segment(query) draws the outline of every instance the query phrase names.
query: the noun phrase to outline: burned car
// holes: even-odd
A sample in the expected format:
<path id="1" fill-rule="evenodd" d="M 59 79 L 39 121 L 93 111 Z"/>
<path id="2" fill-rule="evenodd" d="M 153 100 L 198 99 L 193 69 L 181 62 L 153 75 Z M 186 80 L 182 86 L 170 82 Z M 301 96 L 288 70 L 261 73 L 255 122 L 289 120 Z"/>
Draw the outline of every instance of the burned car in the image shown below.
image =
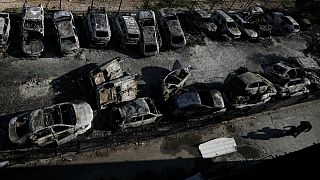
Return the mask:
<path id="1" fill-rule="evenodd" d="M 168 100 L 170 97 L 180 89 L 181 89 L 191 74 L 190 72 L 191 66 L 184 68 L 177 66 L 177 68 L 174 67 L 172 71 L 162 80 L 162 95 L 164 99 L 164 101 Z"/>
<path id="2" fill-rule="evenodd" d="M 9 125 L 9 137 L 10 141 L 16 144 L 24 144 L 30 141 L 35 144 L 40 146 L 44 146 L 53 143 L 60 145 L 74 139 L 79 135 L 84 133 L 91 128 L 91 123 L 93 119 L 93 112 L 89 104 L 81 101 L 71 102 L 57 104 L 52 106 L 41 109 L 36 110 L 23 113 L 18 115 L 10 120 Z"/>
<path id="3" fill-rule="evenodd" d="M 223 112 L 226 110 L 223 98 L 220 92 L 216 90 L 201 90 L 199 91 L 191 91 L 183 92 L 177 95 L 174 99 L 171 107 L 172 113 L 173 116 L 178 117 L 188 117 L 198 115 L 210 115 Z"/>
<path id="4" fill-rule="evenodd" d="M 268 80 L 260 75 L 256 73 L 250 72 L 245 69 L 240 69 L 233 72 L 229 73 L 224 82 L 225 90 L 225 101 L 232 107 L 238 109 L 261 105 L 271 100 L 271 97 L 277 94 L 277 92 L 273 84 Z"/>
<path id="5" fill-rule="evenodd" d="M 266 77 L 272 82 L 273 82 L 277 90 L 278 94 L 280 97 L 293 96 L 301 95 L 309 92 L 309 89 L 307 88 L 310 84 L 310 82 L 307 78 L 307 74 L 306 73 L 303 69 L 296 67 L 292 67 L 282 62 L 279 62 L 274 64 L 265 66 L 263 68 L 263 72 Z"/>
<path id="6" fill-rule="evenodd" d="M 107 82 L 106 82 L 96 87 L 96 99 L 97 105 L 99 109 L 103 109 L 107 108 L 108 105 L 113 104 L 117 104 L 123 102 L 130 101 L 136 98 L 137 92 L 137 82 L 134 76 L 124 76 Z"/>
<path id="7" fill-rule="evenodd" d="M 274 34 L 275 33 L 285 34 L 290 33 L 296 33 L 300 31 L 300 27 L 298 23 L 290 16 L 286 16 L 282 13 L 280 12 L 271 12 L 273 13 L 269 14 L 266 16 L 269 23 L 273 25 Z"/>
<path id="8" fill-rule="evenodd" d="M 266 38 L 271 38 L 271 36 L 272 26 L 269 24 L 262 8 L 258 6 L 251 6 L 249 9 L 249 15 L 245 18 L 244 18 L 247 22 L 251 23 L 258 34 L 259 37 Z"/>
<path id="9" fill-rule="evenodd" d="M 84 24 L 86 27 L 87 36 L 89 40 L 91 46 L 100 46 L 104 47 L 107 46 L 108 42 L 110 41 L 111 35 L 111 31 L 108 18 L 108 15 L 105 9 L 106 8 L 97 8 L 90 6 L 89 5 L 87 12 L 84 16 Z"/>
<path id="10" fill-rule="evenodd" d="M 7 49 L 9 41 L 8 42 L 9 36 L 9 35 L 11 27 L 9 13 L 6 13 L 0 12 L 0 53 L 3 52 L 5 52 Z"/>
<path id="11" fill-rule="evenodd" d="M 258 34 L 254 28 L 252 23 L 250 23 L 243 19 L 240 15 L 233 13 L 234 14 L 230 14 L 230 15 L 235 21 L 241 32 L 241 35 L 248 39 L 253 40 L 257 39 L 258 38 Z"/>
<path id="12" fill-rule="evenodd" d="M 158 54 L 159 52 L 160 47 L 162 43 L 160 42 L 162 41 L 160 35 L 158 28 L 157 22 L 155 18 L 155 13 L 151 10 L 142 10 L 144 11 L 139 11 L 137 15 L 137 21 L 139 25 L 141 33 L 141 38 L 140 45 L 141 51 L 144 56 L 152 56 Z"/>
<path id="13" fill-rule="evenodd" d="M 121 129 L 137 127 L 148 124 L 153 123 L 159 118 L 163 115 L 159 112 L 151 99 L 147 97 L 143 97 L 145 98 L 139 98 L 129 102 L 126 104 L 118 108 L 115 108 L 111 114 L 111 118 L 107 119 L 117 124 Z"/>
<path id="14" fill-rule="evenodd" d="M 22 10 L 21 17 L 22 15 L 21 25 L 21 29 L 20 31 L 22 40 L 21 43 L 22 51 L 26 56 L 30 56 L 35 57 L 42 55 L 41 54 L 44 50 L 43 37 L 44 39 L 44 11 L 42 5 L 40 5 L 37 7 L 27 6 L 29 5 L 24 4 Z"/>
<path id="15" fill-rule="evenodd" d="M 57 42 L 59 47 L 59 50 L 61 55 L 65 55 L 70 54 L 75 52 L 80 48 L 79 41 L 74 23 L 74 19 L 72 13 L 69 11 L 58 11 L 53 14 L 53 18 L 54 28 L 56 35 Z"/>
<path id="16" fill-rule="evenodd" d="M 211 15 L 212 19 L 213 17 L 214 22 L 218 27 L 219 31 L 224 34 L 226 34 L 232 38 L 235 39 L 239 39 L 241 35 L 241 31 L 238 28 L 235 22 L 231 17 L 221 10 L 215 10 Z"/>
<path id="17" fill-rule="evenodd" d="M 168 47 L 177 48 L 182 48 L 186 45 L 186 41 L 184 33 L 181 27 L 180 22 L 176 14 L 176 13 L 175 9 L 171 8 L 163 8 L 156 12 L 156 17 L 160 27 L 163 33 L 163 37 L 164 37 L 168 46 Z"/>
<path id="18" fill-rule="evenodd" d="M 101 65 L 93 70 L 89 72 L 89 74 L 84 76 L 77 80 L 80 87 L 83 92 L 90 93 L 91 90 L 95 90 L 97 86 L 109 81 L 119 78 L 128 74 L 123 71 L 120 65 L 121 60 L 119 56 Z"/>
<path id="19" fill-rule="evenodd" d="M 127 45 L 137 45 L 139 44 L 140 36 L 140 32 L 139 27 L 134 17 L 130 15 L 122 15 L 117 13 L 113 15 L 112 20 L 112 28 L 114 33 L 115 31 L 115 36 L 114 38 L 120 43 L 120 47 L 124 49 L 125 49 Z"/>
<path id="20" fill-rule="evenodd" d="M 309 57 L 289 57 L 289 61 L 292 61 L 290 62 L 295 64 L 294 65 L 299 67 L 307 72 L 307 77 L 310 81 L 311 85 L 311 88 L 314 88 L 319 89 L 320 87 L 320 67 L 316 61 L 313 58 Z"/>
<path id="21" fill-rule="evenodd" d="M 216 25 L 213 21 L 210 14 L 201 9 L 194 9 L 190 11 L 189 10 L 187 20 L 190 22 L 188 23 L 195 26 L 199 29 L 205 33 L 209 36 L 214 36 L 217 30 L 217 26 Z"/>

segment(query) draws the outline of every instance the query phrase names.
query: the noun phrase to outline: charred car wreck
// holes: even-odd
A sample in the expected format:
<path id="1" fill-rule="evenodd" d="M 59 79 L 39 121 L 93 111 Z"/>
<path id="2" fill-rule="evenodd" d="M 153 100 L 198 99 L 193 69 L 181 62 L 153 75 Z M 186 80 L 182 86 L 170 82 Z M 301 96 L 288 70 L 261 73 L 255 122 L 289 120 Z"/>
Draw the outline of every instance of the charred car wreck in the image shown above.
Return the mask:
<path id="1" fill-rule="evenodd" d="M 90 6 L 89 5 L 87 12 L 84 16 L 84 25 L 86 26 L 87 36 L 89 40 L 91 46 L 100 46 L 104 47 L 107 46 L 108 42 L 110 41 L 111 35 L 111 31 L 108 18 L 108 14 L 106 12 L 105 8 L 97 8 Z"/>
<path id="2" fill-rule="evenodd" d="M 307 79 L 307 75 L 305 71 L 304 70 L 297 67 L 292 67 L 282 62 L 281 62 L 270 65 L 263 68 L 264 75 L 272 82 L 273 82 L 278 92 L 278 95 L 282 97 L 291 96 L 295 96 L 304 94 L 309 92 L 308 86 L 310 85 L 310 81 Z"/>
<path id="3" fill-rule="evenodd" d="M 11 28 L 10 21 L 9 13 L 6 13 L 0 12 L 0 53 L 5 52 L 7 49 L 9 41 L 8 42 L 9 37 L 10 29 Z"/>
<path id="4" fill-rule="evenodd" d="M 11 119 L 9 123 L 9 138 L 13 143 L 18 144 L 24 144 L 30 141 L 36 145 L 43 146 L 54 143 L 58 145 L 65 143 L 74 139 L 79 135 L 84 133 L 91 128 L 91 123 L 93 119 L 93 112 L 89 104 L 83 102 L 77 101 L 79 102 L 65 103 L 57 104 L 50 107 L 45 108 L 27 112 L 19 115 Z"/>
<path id="5" fill-rule="evenodd" d="M 21 29 L 21 34 L 22 42 L 21 40 L 22 51 L 26 56 L 30 56 L 35 57 L 40 56 L 44 49 L 43 39 L 44 35 L 44 11 L 42 5 L 40 5 L 37 7 L 32 7 L 25 4 L 23 6 L 21 16 L 22 14 Z"/>
<path id="6" fill-rule="evenodd" d="M 54 28 L 56 35 L 57 42 L 59 47 L 59 50 L 61 55 L 65 55 L 70 54 L 75 52 L 80 48 L 79 41 L 74 24 L 73 14 L 69 11 L 59 11 L 54 13 L 53 18 Z"/>
<path id="7" fill-rule="evenodd" d="M 157 22 L 155 18 L 155 13 L 151 10 L 146 10 L 142 11 L 139 11 L 137 15 L 137 21 L 139 25 L 141 33 L 141 40 L 140 45 L 141 51 L 144 56 L 152 56 L 158 54 L 159 52 L 160 47 L 162 43 L 160 42 L 162 41 L 158 29 Z"/>
<path id="8" fill-rule="evenodd" d="M 115 123 L 121 128 L 123 129 L 128 128 L 132 128 L 137 127 L 148 124 L 153 123 L 159 118 L 163 115 L 159 112 L 151 99 L 147 97 L 143 97 L 145 98 L 139 98 L 129 102 L 126 104 L 118 108 L 114 109 L 109 120 Z"/>
<path id="9" fill-rule="evenodd" d="M 184 68 L 177 66 L 176 68 L 174 64 L 174 67 L 172 71 L 162 80 L 162 94 L 164 101 L 168 100 L 171 96 L 177 92 L 178 92 L 178 90 L 182 88 L 185 83 L 190 76 L 191 75 L 190 71 L 191 67 L 188 67 Z M 179 64 L 178 60 L 177 62 L 176 60 L 175 64 Z"/>
<path id="10" fill-rule="evenodd" d="M 174 99 L 171 107 L 172 113 L 173 116 L 178 117 L 185 117 L 205 115 L 211 115 L 213 114 L 225 112 L 226 108 L 225 109 L 224 101 L 222 95 L 219 91 L 215 90 L 202 90 L 198 91 L 191 91 L 183 92 L 177 95 Z"/>
<path id="11" fill-rule="evenodd" d="M 113 104 L 117 104 L 123 102 L 130 101 L 136 99 L 137 91 L 137 84 L 136 79 L 132 76 L 125 76 L 106 82 L 98 86 L 96 90 L 96 98 L 97 104 L 99 109 L 105 109 L 108 105 Z"/>
<path id="12" fill-rule="evenodd" d="M 120 43 L 120 47 L 124 49 L 125 49 L 127 45 L 138 45 L 140 38 L 140 32 L 139 27 L 134 17 L 130 15 L 122 15 L 117 13 L 113 15 L 112 20 L 112 28 L 114 33 L 115 31 L 115 39 Z"/>
<path id="13" fill-rule="evenodd" d="M 194 9 L 192 10 L 187 12 L 188 17 L 187 19 L 189 22 L 189 24 L 195 26 L 203 32 L 207 34 L 207 36 L 212 37 L 213 37 L 216 35 L 217 27 L 215 23 L 213 21 L 210 14 L 201 9 Z"/>
<path id="14" fill-rule="evenodd" d="M 228 75 L 224 82 L 225 90 L 225 99 L 228 104 L 232 107 L 240 109 L 248 107 L 257 106 L 264 104 L 272 99 L 270 98 L 278 93 L 277 92 L 273 84 L 262 76 L 258 74 L 247 71 L 247 70 L 240 69 L 234 72 L 233 72 Z"/>
<path id="15" fill-rule="evenodd" d="M 186 41 L 184 33 L 181 27 L 180 22 L 176 14 L 175 9 L 171 8 L 164 8 L 157 11 L 156 16 L 158 22 L 163 33 L 162 37 L 166 39 L 166 42 L 169 47 L 176 48 L 182 48 L 186 45 Z"/>

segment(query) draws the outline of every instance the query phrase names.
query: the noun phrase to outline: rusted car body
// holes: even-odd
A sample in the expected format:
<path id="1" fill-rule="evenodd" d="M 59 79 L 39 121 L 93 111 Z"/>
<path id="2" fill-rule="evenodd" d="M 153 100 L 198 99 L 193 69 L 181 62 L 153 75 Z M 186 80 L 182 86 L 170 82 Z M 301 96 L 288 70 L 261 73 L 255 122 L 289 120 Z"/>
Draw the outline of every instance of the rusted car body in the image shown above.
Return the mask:
<path id="1" fill-rule="evenodd" d="M 11 27 L 9 13 L 0 12 L 0 53 L 2 53 L 6 51 L 8 46 L 9 40 L 8 42 L 9 36 L 9 35 Z"/>
<path id="2" fill-rule="evenodd" d="M 215 10 L 211 15 L 212 18 L 214 22 L 218 27 L 221 33 L 226 34 L 232 38 L 233 39 L 239 39 L 241 35 L 241 31 L 238 28 L 234 20 L 227 14 L 221 10 Z"/>
<path id="3" fill-rule="evenodd" d="M 97 86 L 109 81 L 119 78 L 125 75 L 125 73 L 122 69 L 120 63 L 122 61 L 118 56 L 110 61 L 107 62 L 103 64 L 99 67 L 93 70 L 89 73 L 89 79 L 91 88 L 96 88 Z"/>
<path id="4" fill-rule="evenodd" d="M 182 48 L 186 45 L 186 41 L 184 33 L 181 27 L 180 22 L 176 14 L 176 12 L 174 8 L 163 8 L 156 12 L 156 17 L 159 24 L 160 28 L 162 28 L 163 36 L 161 37 L 165 38 L 167 43 L 169 47 L 176 48 Z"/>
<path id="5" fill-rule="evenodd" d="M 56 34 L 56 38 L 58 43 L 59 49 L 61 55 L 66 55 L 74 53 L 80 48 L 79 41 L 74 23 L 74 19 L 72 13 L 69 11 L 59 11 L 54 13 L 53 17 L 54 27 Z"/>
<path id="6" fill-rule="evenodd" d="M 283 97 L 290 96 L 295 96 L 304 94 L 309 92 L 308 86 L 312 83 L 307 79 L 307 74 L 303 69 L 296 67 L 292 67 L 282 62 L 278 62 L 280 63 L 275 63 L 275 64 L 264 67 L 263 71 L 266 77 L 272 82 L 273 82 L 277 90 L 279 96 Z"/>
<path id="7" fill-rule="evenodd" d="M 112 20 L 113 21 L 112 24 L 113 30 L 115 33 L 115 39 L 119 41 L 120 45 L 121 48 L 125 49 L 127 45 L 138 45 L 138 44 L 140 40 L 140 30 L 135 18 L 133 16 L 129 15 L 122 15 L 117 13 L 113 15 Z"/>
<path id="8" fill-rule="evenodd" d="M 69 103 L 62 103 L 41 109 L 36 110 L 23 113 L 11 119 L 9 123 L 9 138 L 13 143 L 18 144 L 24 144 L 30 141 L 35 144 L 40 146 L 44 146 L 52 143 L 56 143 L 58 145 L 65 143 L 74 139 L 79 135 L 84 133 L 91 128 L 91 123 L 93 119 L 93 111 L 88 103 L 80 101 Z"/>
<path id="9" fill-rule="evenodd" d="M 225 90 L 225 101 L 232 107 L 238 109 L 261 105 L 271 100 L 272 96 L 277 94 L 276 88 L 274 86 L 270 81 L 258 74 L 247 71 L 241 71 L 239 70 L 234 72 L 229 73 L 224 82 Z"/>
<path id="10" fill-rule="evenodd" d="M 234 19 L 237 24 L 237 25 L 241 32 L 241 35 L 248 39 L 253 40 L 257 39 L 258 38 L 258 34 L 254 28 L 252 23 L 250 23 L 243 19 L 240 15 L 235 13 L 231 13 L 230 16 Z"/>
<path id="11" fill-rule="evenodd" d="M 143 97 L 145 98 L 139 98 L 129 102 L 126 104 L 114 110 L 113 114 L 113 118 L 112 121 L 118 123 L 119 127 L 123 129 L 128 128 L 132 128 L 137 127 L 148 124 L 153 123 L 159 118 L 163 115 L 159 112 L 151 99 L 147 97 Z"/>
<path id="12" fill-rule="evenodd" d="M 266 15 L 265 14 L 262 8 L 258 6 L 252 6 L 250 7 L 249 8 L 249 13 L 248 17 L 245 18 L 245 20 L 252 24 L 254 28 L 258 34 L 259 37 L 266 38 L 271 38 L 271 35 L 272 27 L 267 21 Z"/>
<path id="13" fill-rule="evenodd" d="M 200 9 L 197 8 L 190 11 L 188 11 L 188 15 L 187 20 L 190 22 L 188 23 L 195 26 L 199 29 L 205 33 L 209 36 L 214 36 L 217 30 L 217 26 L 216 25 L 213 21 L 210 14 L 201 9 Z"/>
<path id="14" fill-rule="evenodd" d="M 89 5 L 87 12 L 84 16 L 84 25 L 86 26 L 87 36 L 90 42 L 91 47 L 92 46 L 96 46 L 103 47 L 107 46 L 107 45 L 111 38 L 111 31 L 108 18 L 108 14 L 106 12 L 105 8 L 98 8 L 90 6 Z"/>
<path id="15" fill-rule="evenodd" d="M 190 71 L 190 67 L 186 67 L 186 68 L 173 69 L 162 81 L 162 94 L 165 101 L 167 100 L 180 89 L 181 89 L 187 80 L 191 75 Z"/>
<path id="16" fill-rule="evenodd" d="M 22 10 L 21 17 L 22 15 L 21 24 L 21 29 L 20 31 L 22 40 L 21 43 L 22 51 L 26 56 L 30 56 L 35 57 L 40 56 L 44 49 L 43 39 L 44 35 L 44 11 L 42 5 L 37 6 L 39 7 L 34 7 L 24 4 Z"/>
<path id="17" fill-rule="evenodd" d="M 320 67 L 316 61 L 313 58 L 309 57 L 289 57 L 289 60 L 293 62 L 295 65 L 304 70 L 307 72 L 307 77 L 310 81 L 312 87 L 319 89 L 320 87 Z"/>
<path id="18" fill-rule="evenodd" d="M 155 13 L 151 10 L 142 10 L 144 11 L 139 11 L 137 14 L 137 21 L 140 28 L 141 34 L 141 40 L 140 45 L 141 51 L 144 56 L 152 56 L 158 54 L 161 44 L 161 39 L 160 34 L 158 30 L 157 22 L 155 18 Z"/>
<path id="19" fill-rule="evenodd" d="M 117 104 L 123 102 L 130 101 L 136 98 L 137 92 L 137 82 L 134 76 L 125 76 L 106 82 L 96 87 L 96 101 L 99 109 L 104 109 L 108 107 L 108 105 L 113 104 Z"/>
<path id="20" fill-rule="evenodd" d="M 219 91 L 215 90 L 203 90 L 199 91 L 191 91 L 183 92 L 175 97 L 171 108 L 172 110 L 172 115 L 176 117 L 188 117 L 198 115 L 210 115 L 225 112 L 226 108 L 225 109 L 224 101 L 222 95 Z"/>

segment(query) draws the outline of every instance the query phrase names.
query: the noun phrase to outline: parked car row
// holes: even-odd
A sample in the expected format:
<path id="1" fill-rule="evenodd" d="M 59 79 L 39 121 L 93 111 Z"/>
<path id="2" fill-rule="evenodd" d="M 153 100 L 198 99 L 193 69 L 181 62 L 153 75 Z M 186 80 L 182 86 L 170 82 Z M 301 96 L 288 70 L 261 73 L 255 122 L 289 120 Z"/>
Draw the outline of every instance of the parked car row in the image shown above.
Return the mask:
<path id="1" fill-rule="evenodd" d="M 120 129 L 133 128 L 148 124 L 154 123 L 163 116 L 158 110 L 152 99 L 148 97 L 141 97 L 137 98 L 137 79 L 121 69 L 121 58 L 114 58 L 98 67 L 82 77 L 78 80 L 80 89 L 89 97 L 94 100 L 93 106 L 81 101 L 70 102 L 58 104 L 45 108 L 22 113 L 11 119 L 9 123 L 9 139 L 16 144 L 23 144 L 30 142 L 40 146 L 44 146 L 50 144 L 55 143 L 59 145 L 75 139 L 78 135 L 83 134 L 91 128 L 91 124 L 94 117 L 92 107 L 95 106 L 98 111 L 107 111 L 107 116 L 102 120 Z M 200 88 L 186 88 L 185 83 L 191 75 L 192 67 L 182 67 L 178 60 L 174 63 L 172 71 L 167 74 L 162 80 L 162 92 L 163 104 L 167 106 L 168 114 L 171 120 L 180 118 L 185 120 L 194 117 L 226 113 L 228 109 L 239 109 L 250 108 L 263 105 L 275 98 L 291 97 L 305 94 L 309 92 L 312 87 L 320 88 L 320 67 L 312 58 L 306 57 L 290 57 L 285 61 L 281 61 L 270 64 L 262 65 L 260 72 L 251 72 L 245 68 L 241 68 L 229 73 L 224 82 L 224 88 L 217 89 L 216 87 L 199 89 Z"/>
<path id="2" fill-rule="evenodd" d="M 83 15 L 83 23 L 90 46 L 95 47 L 106 47 L 111 39 L 120 44 L 121 49 L 131 45 L 139 46 L 142 56 L 152 56 L 158 54 L 163 42 L 170 48 L 183 48 L 186 44 L 186 40 L 185 35 L 181 27 L 180 21 L 174 8 L 163 8 L 157 11 L 147 10 L 141 10 L 136 14 L 126 13 L 116 13 L 108 14 L 105 8 L 99 8 L 90 6 Z M 199 8 L 192 9 L 184 13 L 189 24 L 204 32 L 209 36 L 213 37 L 226 35 L 233 39 L 238 39 L 241 37 L 251 40 L 255 40 L 259 38 L 270 38 L 272 34 L 281 34 L 296 33 L 300 31 L 300 26 L 296 20 L 292 17 L 279 12 L 273 12 L 266 15 L 261 7 L 255 6 L 249 8 L 249 12 L 242 12 L 215 10 L 211 13 L 206 12 Z M 22 8 L 20 30 L 22 52 L 25 56 L 38 57 L 43 53 L 44 49 L 43 41 L 44 35 L 44 10 L 42 5 L 35 7 L 24 4 Z M 73 14 L 69 11 L 62 10 L 54 12 L 52 20 L 55 34 L 61 55 L 66 55 L 77 51 L 80 47 L 79 40 L 75 26 Z M 10 27 L 10 18 L 8 13 L 0 13 L 0 49 L 5 52 L 8 43 Z M 310 28 L 311 26 L 309 19 L 301 19 L 304 28 Z"/>

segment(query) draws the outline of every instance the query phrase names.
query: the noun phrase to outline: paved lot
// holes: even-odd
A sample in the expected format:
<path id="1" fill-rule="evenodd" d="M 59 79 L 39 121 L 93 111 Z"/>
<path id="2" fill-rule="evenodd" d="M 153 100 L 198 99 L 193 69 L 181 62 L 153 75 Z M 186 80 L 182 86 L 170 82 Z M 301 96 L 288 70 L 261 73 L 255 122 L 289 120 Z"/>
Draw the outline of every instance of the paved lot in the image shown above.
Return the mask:
<path id="1" fill-rule="evenodd" d="M 156 176 L 158 179 L 183 178 L 199 171 L 204 174 L 209 173 L 213 173 L 218 176 L 224 173 L 223 168 L 231 172 L 240 167 L 246 167 L 260 161 L 258 160 L 269 159 L 305 148 L 319 143 L 320 131 L 319 112 L 320 100 L 316 100 L 305 103 L 266 112 L 248 117 L 238 118 L 226 123 L 220 124 L 178 135 L 155 139 L 155 140 L 124 145 L 111 149 L 75 155 L 54 158 L 34 161 L 21 165 L 13 166 L 17 168 L 4 170 L 4 175 L 10 179 L 21 179 L 22 177 L 14 174 L 23 173 L 35 179 L 41 179 L 45 173 L 49 179 L 66 179 L 70 178 L 85 179 L 131 179 Z M 197 145 L 202 142 L 219 137 L 235 137 L 237 145 L 237 152 L 207 160 L 202 160 L 197 149 Z M 296 138 L 291 136 L 279 137 L 279 133 L 284 126 L 293 125 L 298 125 L 302 120 L 311 122 L 313 127 L 311 131 L 301 134 Z M 39 165 L 44 167 L 32 168 Z M 13 170 L 16 173 L 10 174 Z"/>

